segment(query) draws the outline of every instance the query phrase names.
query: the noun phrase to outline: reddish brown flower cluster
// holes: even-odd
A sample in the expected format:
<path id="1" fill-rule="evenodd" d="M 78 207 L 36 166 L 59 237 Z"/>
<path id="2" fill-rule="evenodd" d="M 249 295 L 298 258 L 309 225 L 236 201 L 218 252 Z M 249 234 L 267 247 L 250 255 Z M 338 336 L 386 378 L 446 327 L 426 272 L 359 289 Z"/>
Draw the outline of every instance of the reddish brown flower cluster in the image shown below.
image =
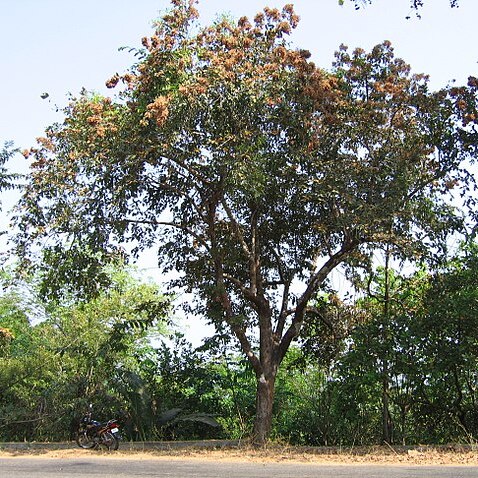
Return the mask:
<path id="1" fill-rule="evenodd" d="M 471 76 L 468 79 L 468 83 L 467 83 L 469 87 L 474 88 L 478 88 L 478 78 Z"/>
<path id="2" fill-rule="evenodd" d="M 112 103 L 112 99 L 105 97 L 84 95 L 79 99 L 74 99 L 69 106 L 65 109 L 66 115 L 64 127 L 56 132 L 56 137 L 51 139 L 56 145 L 56 139 L 63 137 L 72 139 L 86 147 L 93 148 L 105 138 L 109 138 L 117 132 L 119 128 L 118 117 L 119 106 Z M 39 141 L 44 151 L 49 151 L 48 143 L 50 136 L 47 134 L 47 141 Z"/>
<path id="3" fill-rule="evenodd" d="M 147 110 L 144 116 L 144 123 L 142 124 L 147 124 L 148 120 L 153 120 L 156 124 L 159 127 L 163 126 L 168 117 L 169 111 L 168 107 L 169 103 L 169 99 L 164 96 L 160 96 L 147 106 Z"/>
<path id="4" fill-rule="evenodd" d="M 262 25 L 265 19 L 265 17 L 264 13 L 260 12 L 254 17 L 254 21 L 256 25 Z"/>
<path id="5" fill-rule="evenodd" d="M 36 139 L 37 143 L 47 150 L 52 151 L 54 150 L 54 142 L 48 137 L 37 137 Z"/>
<path id="6" fill-rule="evenodd" d="M 107 89 L 108 88 L 112 88 L 116 87 L 116 86 L 120 80 L 120 76 L 117 74 L 116 74 L 106 82 Z"/>
<path id="7" fill-rule="evenodd" d="M 478 123 L 478 111 L 476 107 L 476 98 L 478 87 L 478 79 L 472 76 L 468 78 L 467 86 L 453 87 L 449 89 L 449 93 L 454 102 L 456 109 L 457 116 L 461 119 L 463 125 L 465 126 L 471 123 Z"/>
<path id="8" fill-rule="evenodd" d="M 200 50 L 199 57 L 207 73 L 199 75 L 200 78 L 209 78 L 213 82 L 220 78 L 225 81 L 241 83 L 255 89 L 265 82 L 275 81 L 290 68 L 298 70 L 303 73 L 309 74 L 316 67 L 306 61 L 310 56 L 310 52 L 290 50 L 282 37 L 290 33 L 298 25 L 299 17 L 294 13 L 293 6 L 289 4 L 284 7 L 282 11 L 267 7 L 254 17 L 254 27 L 247 17 L 241 17 L 236 26 L 225 19 L 203 30 L 196 38 L 196 44 Z M 197 85 L 191 84 L 189 91 L 193 94 Z M 201 90 L 205 87 L 202 83 Z M 272 103 L 276 102 L 274 97 Z"/>
<path id="9" fill-rule="evenodd" d="M 0 340 L 5 341 L 10 341 L 14 339 L 14 335 L 9 329 L 0 327 Z"/>
<path id="10" fill-rule="evenodd" d="M 242 29 L 246 31 L 251 29 L 252 27 L 251 23 L 250 23 L 248 18 L 245 16 L 244 16 L 240 18 L 238 22 L 238 26 Z"/>
<path id="11" fill-rule="evenodd" d="M 283 22 L 280 22 L 277 28 L 277 31 L 281 33 L 288 34 L 290 34 L 292 31 L 292 27 L 290 23 L 286 21 L 281 21 Z"/>

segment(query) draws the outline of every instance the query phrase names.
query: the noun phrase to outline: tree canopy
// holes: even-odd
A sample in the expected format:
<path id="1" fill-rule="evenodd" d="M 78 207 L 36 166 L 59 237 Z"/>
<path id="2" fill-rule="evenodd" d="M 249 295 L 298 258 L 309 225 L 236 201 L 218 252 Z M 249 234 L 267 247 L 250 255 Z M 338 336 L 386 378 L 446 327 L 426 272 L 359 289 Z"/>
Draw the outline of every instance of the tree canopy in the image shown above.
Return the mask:
<path id="1" fill-rule="evenodd" d="M 106 85 L 121 88 L 115 99 L 84 91 L 64 109 L 65 121 L 51 126 L 31 154 L 34 158 L 30 180 L 20 203 L 18 251 L 25 260 L 31 259 L 35 244 L 42 243 L 45 258 L 62 264 L 58 257 L 73 252 L 102 260 L 118 253 L 120 244 L 130 243 L 135 254 L 154 245 L 163 271 L 178 271 L 174 284 L 196 294 L 189 312 L 204 314 L 222 332 L 232 331 L 255 372 L 258 387 L 255 437 L 262 443 L 270 431 L 275 380 L 279 366 L 293 340 L 298 335 L 317 292 L 326 285 L 331 271 L 340 265 L 365 266 L 378 244 L 389 243 L 395 254 L 408 257 L 445 247 L 447 234 L 464 226 L 464 215 L 450 203 L 453 191 L 460 191 L 469 206 L 472 200 L 465 194 L 473 179 L 463 164 L 475 157 L 477 145 L 476 79 L 471 76 L 467 85 L 430 92 L 425 75 L 412 74 L 409 65 L 395 57 L 390 43 L 379 44 L 369 52 L 341 47 L 330 72 L 316 67 L 307 50 L 293 49 L 287 39 L 300 20 L 290 4 L 281 10 L 266 8 L 251 20 L 222 18 L 207 27 L 197 28 L 194 1 L 173 0 L 173 8 L 158 21 L 153 36 L 142 39 L 143 48 L 135 52 L 137 61 L 126 74 L 113 76 Z"/>

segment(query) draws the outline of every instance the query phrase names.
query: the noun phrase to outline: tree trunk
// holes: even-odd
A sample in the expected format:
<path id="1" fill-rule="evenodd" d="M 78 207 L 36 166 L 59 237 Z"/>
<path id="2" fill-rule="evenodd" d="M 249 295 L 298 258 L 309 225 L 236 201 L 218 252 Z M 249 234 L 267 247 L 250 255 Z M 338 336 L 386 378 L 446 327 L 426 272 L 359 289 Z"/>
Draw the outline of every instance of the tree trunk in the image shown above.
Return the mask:
<path id="1" fill-rule="evenodd" d="M 253 443 L 257 445 L 264 445 L 267 441 L 271 432 L 275 386 L 275 374 L 268 374 L 267 377 L 263 374 L 257 379 L 256 408 L 256 412 L 253 435 Z"/>
<path id="2" fill-rule="evenodd" d="M 385 273 L 383 313 L 382 328 L 382 344 L 384 348 L 384 354 L 382 358 L 382 438 L 385 443 L 392 444 L 392 418 L 390 412 L 389 401 L 390 386 L 389 363 L 390 331 L 390 276 L 390 248 L 387 244 L 385 251 Z"/>
<path id="3" fill-rule="evenodd" d="M 389 385 L 388 364 L 387 360 L 384 360 L 383 365 L 382 397 L 382 438 L 385 443 L 392 444 L 392 421 L 390 413 L 389 402 Z"/>

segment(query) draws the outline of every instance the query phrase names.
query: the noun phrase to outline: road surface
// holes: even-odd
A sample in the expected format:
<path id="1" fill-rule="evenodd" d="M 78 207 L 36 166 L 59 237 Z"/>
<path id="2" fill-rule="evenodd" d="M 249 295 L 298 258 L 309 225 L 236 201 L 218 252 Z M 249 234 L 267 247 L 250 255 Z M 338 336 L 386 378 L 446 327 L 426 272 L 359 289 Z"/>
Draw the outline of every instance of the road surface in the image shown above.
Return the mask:
<path id="1" fill-rule="evenodd" d="M 327 478 L 473 478 L 478 477 L 478 467 L 460 466 L 436 466 L 330 465 L 279 463 L 218 462 L 207 460 L 203 461 L 183 459 L 179 460 L 137 459 L 97 457 L 71 458 L 42 458 L 18 456 L 16 457 L 0 458 L 0 478 L 121 478 L 138 477 L 171 478 Z"/>

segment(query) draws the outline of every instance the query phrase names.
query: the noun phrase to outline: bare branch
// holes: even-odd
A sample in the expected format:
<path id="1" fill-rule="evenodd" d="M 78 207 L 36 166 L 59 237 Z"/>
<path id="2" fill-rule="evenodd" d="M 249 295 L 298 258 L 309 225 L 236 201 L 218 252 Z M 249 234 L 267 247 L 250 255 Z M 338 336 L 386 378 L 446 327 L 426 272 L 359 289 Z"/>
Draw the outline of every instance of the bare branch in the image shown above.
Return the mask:
<path id="1" fill-rule="evenodd" d="M 284 288 L 282 296 L 282 300 L 281 309 L 278 320 L 276 328 L 276 332 L 275 332 L 278 337 L 282 337 L 282 336 L 287 318 L 292 312 L 288 310 L 289 300 L 289 296 L 291 280 L 284 283 Z"/>
<path id="2" fill-rule="evenodd" d="M 304 315 L 309 302 L 318 290 L 320 286 L 328 276 L 332 270 L 340 264 L 357 245 L 353 243 L 347 243 L 335 254 L 330 257 L 327 261 L 316 273 L 312 275 L 306 289 L 300 298 L 297 305 L 292 322 L 282 338 L 279 348 L 280 357 L 283 358 L 291 342 L 299 333 L 304 319 Z"/>
<path id="3" fill-rule="evenodd" d="M 260 376 L 262 373 L 262 367 L 259 359 L 253 351 L 251 344 L 245 333 L 244 328 L 239 326 L 235 324 L 231 320 L 230 326 L 240 343 L 241 347 L 247 358 L 251 364 L 257 376 Z"/>
<path id="4" fill-rule="evenodd" d="M 167 160 L 179 166 L 193 176 L 197 180 L 204 184 L 211 184 L 211 181 L 205 176 L 201 174 L 194 168 L 189 165 L 178 157 L 168 157 Z M 191 156 L 188 152 L 178 147 L 175 148 L 184 155 Z"/>
<path id="5" fill-rule="evenodd" d="M 243 235 L 237 222 L 231 210 L 227 204 L 224 198 L 221 199 L 221 204 L 225 211 L 227 216 L 231 223 L 235 234 L 244 252 L 248 258 L 251 258 L 251 252 L 248 247 Z"/>
<path id="6" fill-rule="evenodd" d="M 188 204 L 190 204 L 197 213 L 199 217 L 202 217 L 202 212 L 199 206 L 193 199 L 189 191 L 184 191 L 172 186 L 171 184 L 164 182 L 156 181 L 154 178 L 148 177 L 148 181 L 152 184 L 152 186 L 162 190 L 169 191 L 175 193 L 179 196 L 186 200 Z"/>
<path id="7" fill-rule="evenodd" d="M 209 251 L 211 249 L 209 244 L 198 234 L 194 231 L 188 227 L 183 225 L 172 222 L 141 219 L 124 218 L 123 221 L 128 223 L 135 224 L 146 224 L 158 226 L 163 226 L 176 228 L 182 230 L 188 234 L 193 237 L 200 243 Z"/>
<path id="8" fill-rule="evenodd" d="M 259 307 L 262 305 L 262 301 L 257 294 L 253 292 L 250 288 L 246 287 L 241 281 L 230 275 L 224 272 L 224 278 L 230 282 L 240 290 L 246 299 L 252 302 L 254 306 Z"/>

